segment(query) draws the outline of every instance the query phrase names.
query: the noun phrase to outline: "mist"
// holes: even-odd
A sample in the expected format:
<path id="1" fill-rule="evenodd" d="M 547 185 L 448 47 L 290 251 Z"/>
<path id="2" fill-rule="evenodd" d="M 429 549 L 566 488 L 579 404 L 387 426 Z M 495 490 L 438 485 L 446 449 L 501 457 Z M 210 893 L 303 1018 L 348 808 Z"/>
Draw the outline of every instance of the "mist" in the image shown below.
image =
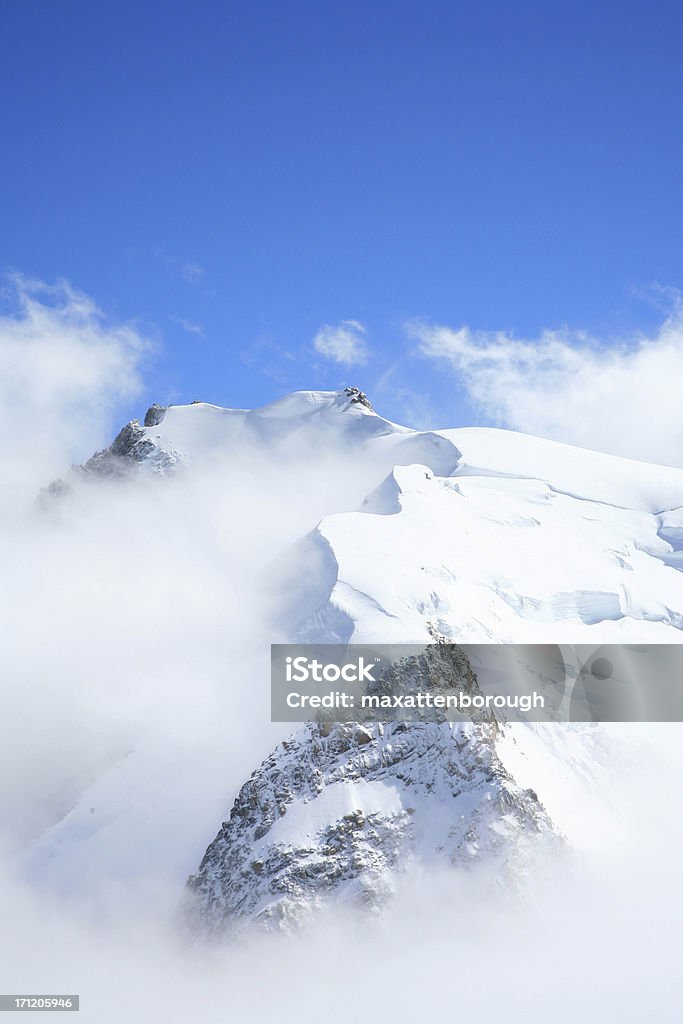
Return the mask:
<path id="1" fill-rule="evenodd" d="M 66 288 L 44 305 L 31 288 L 0 333 L 9 401 L 0 419 L 3 495 L 0 517 L 3 742 L 0 748 L 0 882 L 3 913 L 0 960 L 6 992 L 80 992 L 84 1020 L 345 1020 L 382 1013 L 398 1021 L 476 1015 L 478 1019 L 575 1020 L 578 1013 L 627 1021 L 672 1011 L 677 919 L 682 908 L 676 870 L 682 830 L 675 802 L 682 780 L 679 726 L 611 730 L 623 754 L 605 803 L 612 827 L 585 853 L 530 882 L 525 897 L 492 888 L 486 873 L 436 870 L 399 879 L 396 900 L 381 920 L 343 911 L 298 937 L 252 936 L 228 949 L 205 945 L 183 931 L 179 917 L 185 879 L 197 866 L 244 780 L 291 727 L 269 722 L 269 645 L 280 640 L 271 568 L 327 513 L 357 508 L 382 468 L 321 437 L 319 450 L 291 445 L 286 465 L 255 446 L 219 453 L 167 477 L 89 478 L 68 471 L 115 435 L 120 406 L 140 392 L 147 341 L 130 325 L 109 325 L 90 302 Z M 50 366 L 87 357 L 88 370 L 56 387 Z M 67 494 L 37 501 L 38 492 L 58 476 L 70 481 Z"/>

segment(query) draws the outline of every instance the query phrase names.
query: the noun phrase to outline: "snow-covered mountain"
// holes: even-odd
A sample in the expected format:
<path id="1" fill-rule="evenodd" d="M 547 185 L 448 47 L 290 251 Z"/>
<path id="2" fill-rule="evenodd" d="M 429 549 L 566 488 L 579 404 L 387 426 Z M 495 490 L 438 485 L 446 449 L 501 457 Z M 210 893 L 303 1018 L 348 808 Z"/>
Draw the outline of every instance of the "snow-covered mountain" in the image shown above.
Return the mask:
<path id="1" fill-rule="evenodd" d="M 330 511 L 292 553 L 293 563 L 316 566 L 314 574 L 295 573 L 287 583 L 293 597 L 286 622 L 288 637 L 315 642 L 429 642 L 429 623 L 452 641 L 569 642 L 676 642 L 683 619 L 683 577 L 671 570 L 683 565 L 683 471 L 623 459 L 509 431 L 479 427 L 417 432 L 390 422 L 374 412 L 362 392 L 349 388 L 342 392 L 298 392 L 253 412 L 199 404 L 149 410 L 143 427 L 134 422 L 124 427 L 110 448 L 94 456 L 84 467 L 93 473 L 164 472 L 227 454 L 261 450 L 277 462 L 307 458 L 324 462 L 327 449 L 352 452 L 358 477 L 374 482 L 355 511 L 338 511 L 348 492 L 347 482 L 329 493 Z"/>
<path id="2" fill-rule="evenodd" d="M 683 471 L 617 458 L 507 431 L 479 428 L 415 431 L 387 421 L 352 387 L 341 392 L 297 392 L 257 411 L 233 410 L 202 404 L 150 409 L 142 425 L 134 421 L 73 476 L 79 482 L 174 475 L 191 483 L 194 472 L 226 472 L 244 460 L 258 459 L 259 474 L 319 465 L 321 486 L 314 503 L 324 513 L 271 563 L 257 615 L 267 614 L 274 640 L 392 643 L 507 641 L 521 643 L 679 642 L 683 634 Z M 593 791 L 611 756 L 601 730 L 551 726 L 497 726 L 475 721 L 463 724 L 405 724 L 381 727 L 308 725 L 276 747 L 241 788 L 223 789 L 224 822 L 191 880 L 195 920 L 212 933 L 228 932 L 255 918 L 275 926 L 306 918 L 313 909 L 353 899 L 375 906 L 414 865 L 486 863 L 494 876 L 523 873 L 523 865 L 558 848 L 590 846 L 589 830 L 602 816 Z M 122 770 L 117 763 L 82 794 L 70 811 L 38 841 L 32 855 L 38 870 L 61 861 L 92 840 L 91 808 L 96 805 L 108 829 L 129 827 L 115 780 Z M 196 821 L 208 843 L 219 822 Z M 123 770 L 130 777 L 136 754 L 130 754 Z M 67 480 L 51 490 L 61 493 L 70 486 Z M 171 799 L 168 816 L 179 811 Z"/>
<path id="3" fill-rule="evenodd" d="M 230 814 L 189 883 L 194 899 L 189 914 L 205 933 L 232 934 L 251 921 L 268 928 L 296 927 L 323 908 L 350 903 L 365 910 L 379 910 L 391 894 L 396 881 L 414 865 L 448 864 L 463 868 L 483 865 L 496 882 L 524 886 L 541 856 L 561 849 L 564 841 L 533 788 L 520 786 L 506 765 L 508 740 L 514 739 L 490 712 L 479 712 L 466 722 L 397 722 L 364 724 L 316 721 L 282 743 L 241 788 Z M 438 642 L 427 646 L 418 658 L 408 658 L 383 676 L 383 691 L 398 693 L 408 673 L 427 687 L 460 685 L 470 694 L 480 693 L 477 677 L 464 650 L 457 645 Z"/>
<path id="4" fill-rule="evenodd" d="M 271 928 L 297 927 L 329 904 L 355 904 L 366 910 L 380 909 L 393 890 L 394 882 L 417 861 L 427 865 L 437 860 L 464 868 L 483 861 L 500 882 L 522 883 L 542 846 L 547 853 L 561 845 L 561 838 L 532 788 L 522 789 L 506 769 L 490 726 L 441 723 L 394 723 L 367 728 L 338 724 L 330 729 L 313 723 L 279 746 L 241 789 L 227 820 L 189 883 L 196 900 L 192 909 L 196 924 L 208 934 L 229 934 L 250 920 Z"/>

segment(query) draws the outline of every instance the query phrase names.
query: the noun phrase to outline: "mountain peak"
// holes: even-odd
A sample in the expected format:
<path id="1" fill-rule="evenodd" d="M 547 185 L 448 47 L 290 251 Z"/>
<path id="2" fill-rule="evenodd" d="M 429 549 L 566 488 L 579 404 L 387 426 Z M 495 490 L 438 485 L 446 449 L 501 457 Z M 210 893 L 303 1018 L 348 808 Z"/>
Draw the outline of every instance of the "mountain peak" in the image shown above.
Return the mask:
<path id="1" fill-rule="evenodd" d="M 370 411 L 374 411 L 373 407 L 366 394 L 357 387 L 355 386 L 347 386 L 342 394 L 350 398 L 350 404 L 361 404 Z"/>

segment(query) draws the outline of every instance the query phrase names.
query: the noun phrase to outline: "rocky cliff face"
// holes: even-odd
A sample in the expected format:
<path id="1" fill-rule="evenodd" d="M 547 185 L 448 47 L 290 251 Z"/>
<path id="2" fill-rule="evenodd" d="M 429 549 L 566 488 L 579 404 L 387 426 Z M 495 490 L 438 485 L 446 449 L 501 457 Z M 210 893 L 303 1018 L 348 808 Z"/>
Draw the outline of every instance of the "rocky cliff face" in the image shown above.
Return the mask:
<path id="1" fill-rule="evenodd" d="M 136 419 L 125 425 L 109 447 L 93 455 L 82 467 L 83 472 L 106 476 L 120 476 L 143 464 L 148 471 L 161 472 L 169 470 L 179 462 L 179 455 L 172 450 L 156 444 L 146 428 L 158 425 L 163 419 L 164 410 L 157 406 L 152 406 L 147 413 L 142 427 Z"/>
<path id="2" fill-rule="evenodd" d="M 563 842 L 534 791 L 520 787 L 506 768 L 497 747 L 504 728 L 493 719 L 476 722 L 397 722 L 386 725 L 311 723 L 275 749 L 240 790 L 231 811 L 188 885 L 193 896 L 191 911 L 194 927 L 207 935 L 230 936 L 250 924 L 272 929 L 297 928 L 317 911 L 342 903 L 369 911 L 379 909 L 390 896 L 402 873 L 417 863 L 465 868 L 486 862 L 495 881 L 519 882 L 529 861 L 549 845 L 559 847 Z M 435 645 L 417 667 L 425 686 L 450 685 L 457 676 L 469 690 L 477 690 L 476 679 L 461 649 Z M 404 685 L 407 669 L 404 665 L 382 684 L 387 692 Z"/>
<path id="3" fill-rule="evenodd" d="M 178 467 L 182 460 L 181 454 L 171 446 L 162 442 L 150 432 L 149 428 L 155 427 L 162 423 L 167 410 L 155 403 L 147 410 L 143 426 L 136 420 L 132 420 L 123 427 L 109 446 L 93 454 L 84 464 L 73 467 L 65 479 L 57 479 L 41 490 L 38 499 L 42 507 L 49 507 L 50 503 L 71 493 L 73 481 L 91 478 L 124 478 L 137 471 L 156 473 L 165 473 Z"/>

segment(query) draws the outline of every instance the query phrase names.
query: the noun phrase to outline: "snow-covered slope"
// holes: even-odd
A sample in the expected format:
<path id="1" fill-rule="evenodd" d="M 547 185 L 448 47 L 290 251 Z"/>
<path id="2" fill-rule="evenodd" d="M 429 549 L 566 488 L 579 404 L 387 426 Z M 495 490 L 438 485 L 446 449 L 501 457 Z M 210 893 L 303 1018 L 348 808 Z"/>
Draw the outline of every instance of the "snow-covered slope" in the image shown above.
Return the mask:
<path id="1" fill-rule="evenodd" d="M 676 642 L 683 619 L 683 581 L 675 560 L 676 529 L 683 513 L 679 507 L 657 513 L 633 505 L 637 483 L 627 478 L 619 504 L 596 499 L 590 476 L 580 494 L 568 494 L 540 477 L 477 475 L 458 466 L 450 477 L 437 477 L 424 465 L 398 466 L 370 497 L 364 510 L 325 517 L 296 555 L 326 564 L 329 592 L 324 594 L 315 579 L 308 594 L 298 594 L 291 610 L 291 629 L 299 638 L 364 642 L 401 642 L 408 638 L 427 641 L 430 622 L 453 641 L 577 642 Z M 641 477 L 640 485 L 648 503 L 659 503 L 657 489 Z M 670 486 L 666 499 L 680 503 L 681 494 Z M 615 479 L 609 482 L 614 501 L 619 497 Z"/>
<path id="2" fill-rule="evenodd" d="M 110 447 L 89 460 L 80 479 L 168 473 L 189 481 L 195 471 L 223 473 L 241 461 L 257 460 L 261 476 L 304 465 L 320 474 L 321 521 L 278 556 L 262 587 L 254 617 L 268 613 L 273 639 L 376 642 L 495 641 L 558 643 L 677 642 L 683 637 L 683 471 L 629 461 L 507 431 L 473 428 L 418 432 L 384 420 L 356 388 L 340 392 L 298 392 L 258 411 L 233 410 L 203 405 L 150 409 L 144 424 L 128 424 Z M 212 807 L 235 805 L 192 883 L 199 916 L 211 930 L 230 929 L 239 916 L 277 921 L 304 916 L 313 905 L 391 890 L 394 874 L 435 855 L 457 864 L 488 855 L 492 864 L 507 863 L 565 835 L 570 845 L 587 844 L 585 821 L 598 822 L 590 786 L 606 758 L 594 730 L 522 726 L 491 731 L 480 723 L 460 727 L 413 725 L 401 734 L 390 727 L 368 733 L 340 726 L 327 736 L 311 725 L 278 747 L 242 788 L 228 788 L 207 771 L 203 839 L 206 844 L 217 829 Z M 109 781 L 100 779 L 34 847 L 33 866 L 53 871 L 93 836 L 91 808 L 97 804 L 97 838 L 132 828 L 116 789 L 116 765 Z M 170 833 L 180 811 L 171 792 L 166 805 L 156 804 L 154 826 Z M 148 767 L 137 779 L 137 807 L 162 789 Z M 192 837 L 177 835 L 175 841 L 196 850 L 200 825 L 195 811 Z M 129 787 L 137 755 L 129 754 L 126 769 Z M 174 851 L 173 863 L 188 863 Z"/>
<path id="3" fill-rule="evenodd" d="M 343 511 L 348 482 L 327 489 L 330 512 L 297 548 L 285 576 L 292 574 L 291 607 L 282 611 L 288 634 L 302 639 L 376 641 L 427 640 L 429 622 L 454 641 L 612 642 L 627 638 L 646 642 L 677 641 L 683 613 L 683 579 L 678 572 L 683 542 L 683 472 L 606 455 L 508 431 L 480 428 L 419 432 L 391 423 L 372 411 L 364 394 L 350 388 L 343 392 L 297 392 L 257 411 L 230 410 L 202 404 L 149 410 L 146 427 L 129 423 L 111 447 L 86 465 L 97 473 L 122 466 L 163 471 L 232 455 L 236 459 L 258 451 L 275 460 L 325 459 L 328 452 L 352 452 L 358 477 L 373 484 L 356 511 Z M 300 570 L 302 560 L 313 568 L 302 587 Z"/>
<path id="4" fill-rule="evenodd" d="M 96 472 L 124 471 L 137 466 L 149 470 L 166 471 L 182 464 L 191 465 L 232 456 L 237 459 L 264 453 L 278 460 L 316 459 L 344 450 L 357 452 L 377 472 L 388 471 L 394 464 L 423 461 L 444 475 L 453 471 L 460 455 L 454 444 L 443 435 L 432 432 L 418 432 L 390 422 L 373 411 L 366 396 L 356 388 L 348 388 L 341 392 L 296 392 L 262 408 L 250 411 L 226 409 L 198 402 L 188 406 L 150 407 L 143 426 L 134 421 L 123 429 L 109 449 L 99 453 L 87 463 L 86 468 Z"/>

